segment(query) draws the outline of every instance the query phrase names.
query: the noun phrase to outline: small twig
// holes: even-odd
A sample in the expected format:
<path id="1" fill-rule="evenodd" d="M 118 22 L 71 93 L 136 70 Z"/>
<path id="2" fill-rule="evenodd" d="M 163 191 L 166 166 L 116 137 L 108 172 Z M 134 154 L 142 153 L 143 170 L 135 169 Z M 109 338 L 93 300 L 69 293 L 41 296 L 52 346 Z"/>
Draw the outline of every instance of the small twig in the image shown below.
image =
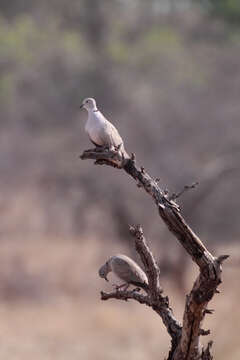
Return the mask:
<path id="1" fill-rule="evenodd" d="M 177 193 L 173 193 L 170 197 L 169 195 L 169 200 L 172 200 L 173 201 L 177 199 L 178 198 L 183 195 L 183 193 L 187 192 L 188 190 L 196 188 L 199 184 L 200 183 L 196 182 L 191 185 L 185 185 L 183 189 Z"/>
<path id="2" fill-rule="evenodd" d="M 210 334 L 211 333 L 209 329 L 208 330 L 200 329 L 199 331 L 199 335 L 202 336 L 206 336 Z"/>
<path id="3" fill-rule="evenodd" d="M 151 303 L 150 298 L 146 295 L 144 295 L 136 291 L 123 290 L 119 290 L 109 293 L 108 293 L 101 291 L 101 300 L 115 299 L 128 301 L 126 300 L 131 299 L 132 299 L 142 304 L 144 304 L 151 307 Z"/>
<path id="4" fill-rule="evenodd" d="M 213 341 L 209 341 L 206 349 L 205 350 L 203 349 L 201 357 L 201 360 L 212 360 L 213 358 L 213 356 L 211 354 L 211 350 L 213 343 Z"/>
<path id="5" fill-rule="evenodd" d="M 217 259 L 216 261 L 220 264 L 222 264 L 225 260 L 229 258 L 230 255 L 220 255 Z"/>
<path id="6" fill-rule="evenodd" d="M 166 187 L 166 190 L 165 188 L 163 192 L 166 197 L 169 198 L 169 191 Z"/>
<path id="7" fill-rule="evenodd" d="M 213 314 L 214 310 L 215 309 L 205 309 L 203 313 L 203 317 L 204 316 L 207 314 Z"/>
<path id="8" fill-rule="evenodd" d="M 134 162 L 136 161 L 136 157 L 134 153 L 132 153 L 131 156 L 131 161 Z"/>
<path id="9" fill-rule="evenodd" d="M 142 184 L 137 180 L 136 182 L 136 186 L 139 188 L 142 188 Z"/>

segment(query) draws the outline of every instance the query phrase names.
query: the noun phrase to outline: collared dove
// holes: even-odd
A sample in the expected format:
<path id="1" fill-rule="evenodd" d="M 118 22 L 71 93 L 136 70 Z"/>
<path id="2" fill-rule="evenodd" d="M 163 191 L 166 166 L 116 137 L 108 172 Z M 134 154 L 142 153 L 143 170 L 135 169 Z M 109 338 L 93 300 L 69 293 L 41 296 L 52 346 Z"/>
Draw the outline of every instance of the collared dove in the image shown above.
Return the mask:
<path id="1" fill-rule="evenodd" d="M 88 118 L 85 127 L 85 129 L 92 143 L 96 146 L 105 147 L 111 150 L 120 150 L 121 154 L 126 159 L 130 157 L 125 150 L 123 141 L 118 131 L 113 124 L 108 121 L 104 116 L 97 108 L 95 99 L 91 98 L 84 99 L 80 108 L 85 108 L 88 112 Z"/>
<path id="2" fill-rule="evenodd" d="M 125 255 L 119 254 L 120 255 L 112 256 L 99 270 L 99 276 L 103 278 L 108 281 L 107 277 L 108 273 L 112 271 L 119 278 L 125 282 L 116 288 L 124 287 L 126 291 L 130 284 L 135 286 L 143 288 L 145 291 L 148 290 L 148 279 L 144 271 L 139 267 L 137 263 L 132 260 L 132 259 Z"/>

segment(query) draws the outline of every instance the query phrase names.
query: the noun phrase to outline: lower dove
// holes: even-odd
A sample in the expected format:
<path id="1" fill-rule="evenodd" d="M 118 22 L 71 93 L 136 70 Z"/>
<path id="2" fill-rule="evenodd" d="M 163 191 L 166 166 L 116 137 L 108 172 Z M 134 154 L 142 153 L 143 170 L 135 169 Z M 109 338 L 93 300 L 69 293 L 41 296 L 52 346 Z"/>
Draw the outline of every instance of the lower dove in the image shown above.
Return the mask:
<path id="1" fill-rule="evenodd" d="M 118 278 L 124 281 L 123 285 L 117 286 L 117 289 L 124 287 L 125 291 L 130 285 L 134 285 L 143 289 L 147 291 L 149 287 L 148 284 L 148 279 L 145 273 L 139 266 L 139 265 L 126 255 L 118 254 L 120 255 L 112 256 L 99 270 L 99 276 L 103 278 L 108 282 L 107 276 L 109 272 L 113 272 Z"/>

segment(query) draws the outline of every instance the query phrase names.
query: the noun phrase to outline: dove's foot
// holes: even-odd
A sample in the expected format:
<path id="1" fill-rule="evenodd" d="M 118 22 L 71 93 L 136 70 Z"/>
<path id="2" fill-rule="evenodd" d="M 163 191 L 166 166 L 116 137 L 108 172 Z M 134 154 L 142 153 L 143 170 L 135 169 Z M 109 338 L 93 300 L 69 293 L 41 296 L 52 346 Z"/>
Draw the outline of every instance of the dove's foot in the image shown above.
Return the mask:
<path id="1" fill-rule="evenodd" d="M 124 283 L 120 285 L 114 284 L 112 284 L 116 291 L 119 291 L 121 288 L 124 292 L 125 291 L 128 289 L 129 285 L 128 283 Z"/>

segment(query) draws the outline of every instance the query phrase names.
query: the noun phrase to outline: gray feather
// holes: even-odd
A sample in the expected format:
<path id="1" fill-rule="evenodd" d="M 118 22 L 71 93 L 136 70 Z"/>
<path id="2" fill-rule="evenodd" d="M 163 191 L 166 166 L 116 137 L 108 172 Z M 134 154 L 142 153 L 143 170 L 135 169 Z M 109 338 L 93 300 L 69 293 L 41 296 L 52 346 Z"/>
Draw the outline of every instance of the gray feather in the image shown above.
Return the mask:
<path id="1" fill-rule="evenodd" d="M 148 280 L 146 275 L 144 271 L 139 267 L 139 265 L 130 258 L 125 255 L 120 255 L 122 254 L 111 257 L 108 262 L 111 269 L 119 278 L 129 284 L 131 284 L 145 288 L 146 288 L 148 284 Z"/>

